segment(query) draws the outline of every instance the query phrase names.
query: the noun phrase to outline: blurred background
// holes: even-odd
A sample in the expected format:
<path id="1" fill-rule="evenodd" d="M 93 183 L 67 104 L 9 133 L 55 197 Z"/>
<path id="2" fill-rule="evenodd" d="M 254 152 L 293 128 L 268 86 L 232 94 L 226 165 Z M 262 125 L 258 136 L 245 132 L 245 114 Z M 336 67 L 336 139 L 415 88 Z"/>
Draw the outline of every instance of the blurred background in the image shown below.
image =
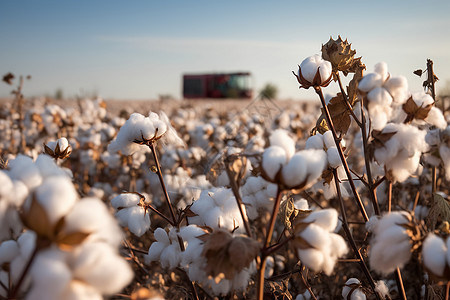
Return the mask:
<path id="1" fill-rule="evenodd" d="M 16 75 L 31 75 L 32 79 L 26 82 L 23 92 L 27 96 L 46 96 L 63 98 L 100 96 L 109 99 L 135 100 L 146 99 L 182 98 L 182 75 L 188 73 L 251 72 L 250 83 L 256 93 L 269 83 L 277 88 L 279 100 L 315 99 L 312 91 L 299 90 L 297 82 L 291 72 L 308 56 L 320 53 L 321 45 L 327 42 L 331 35 L 335 40 L 339 34 L 349 41 L 367 67 L 367 72 L 372 71 L 375 63 L 385 60 L 392 75 L 403 75 L 407 77 L 412 91 L 420 90 L 424 79 L 412 74 L 415 69 L 426 69 L 426 58 L 433 59 L 436 76 L 440 79 L 436 87 L 438 92 L 450 83 L 450 1 L 387 1 L 265 1 L 261 0 L 237 1 L 118 1 L 114 0 L 46 1 L 0 1 L 0 76 L 10 72 Z M 2 83 L 0 87 L 0 97 L 8 97 L 12 87 Z"/>

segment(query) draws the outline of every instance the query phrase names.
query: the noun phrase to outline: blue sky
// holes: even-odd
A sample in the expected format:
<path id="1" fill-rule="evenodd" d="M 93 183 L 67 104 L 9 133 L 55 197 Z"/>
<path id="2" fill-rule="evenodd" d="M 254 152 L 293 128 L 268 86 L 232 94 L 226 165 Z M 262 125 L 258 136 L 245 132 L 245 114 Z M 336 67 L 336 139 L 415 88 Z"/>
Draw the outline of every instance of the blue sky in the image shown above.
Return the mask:
<path id="1" fill-rule="evenodd" d="M 113 0 L 91 1 L 84 0 L 74 1 L 6 1 L 0 1 L 0 73 L 29 74 L 33 76 L 23 89 L 26 96 L 53 94 L 58 89 L 62 89 L 67 97 L 95 93 L 107 99 L 157 99 L 158 95 L 169 94 L 177 98 L 181 98 L 181 77 L 184 72 L 250 71 L 253 75 L 252 84 L 257 91 L 268 82 L 278 85 L 280 98 L 304 99 L 315 97 L 311 91 L 300 90 L 291 72 L 306 57 L 320 52 L 321 44 L 327 42 L 330 36 L 348 38 L 370 72 L 376 62 L 386 61 L 392 75 L 406 75 L 412 91 L 421 89 L 421 79 L 410 74 L 416 69 L 425 67 L 427 58 L 432 58 L 442 87 L 450 77 L 450 0 L 436 1 L 310 1 L 193 1 L 121 1 Z M 0 87 L 0 97 L 8 95 L 12 87 L 2 83 Z"/>

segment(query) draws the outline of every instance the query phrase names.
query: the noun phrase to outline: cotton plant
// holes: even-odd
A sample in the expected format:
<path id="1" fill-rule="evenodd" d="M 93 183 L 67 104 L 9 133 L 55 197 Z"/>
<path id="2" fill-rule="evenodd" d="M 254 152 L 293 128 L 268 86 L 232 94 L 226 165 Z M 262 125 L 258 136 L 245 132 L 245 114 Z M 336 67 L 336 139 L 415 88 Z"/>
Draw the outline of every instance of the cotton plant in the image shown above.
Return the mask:
<path id="1" fill-rule="evenodd" d="M 74 297 L 81 297 L 88 294 L 94 299 L 101 298 L 103 294 L 110 295 L 118 292 L 131 281 L 133 274 L 130 267 L 118 253 L 117 249 L 123 237 L 119 227 L 117 223 L 101 200 L 94 198 L 84 198 L 80 199 L 70 177 L 62 170 L 47 155 L 42 155 L 35 161 L 23 156 L 19 156 L 10 163 L 10 168 L 6 173 L 12 181 L 21 181 L 28 190 L 21 208 L 21 220 L 24 226 L 33 237 L 32 242 L 21 242 L 28 235 L 22 234 L 17 241 L 19 249 L 21 243 L 32 244 L 25 253 L 17 250 L 17 258 L 8 258 L 15 269 L 22 273 L 16 278 L 12 273 L 10 280 L 19 285 L 12 290 L 5 291 L 9 297 L 16 297 L 19 293 L 26 292 L 25 299 L 34 299 L 42 297 L 46 299 L 60 299 L 70 295 Z M 105 273 L 98 271 L 112 265 L 117 266 L 114 270 Z M 49 286 L 49 279 L 61 279 L 60 284 Z M 26 281 L 18 282 L 18 277 L 25 277 Z M 27 273 L 27 264 L 32 266 Z M 92 261 L 98 262 L 98 268 Z M 114 287 L 108 284 L 114 282 Z"/>

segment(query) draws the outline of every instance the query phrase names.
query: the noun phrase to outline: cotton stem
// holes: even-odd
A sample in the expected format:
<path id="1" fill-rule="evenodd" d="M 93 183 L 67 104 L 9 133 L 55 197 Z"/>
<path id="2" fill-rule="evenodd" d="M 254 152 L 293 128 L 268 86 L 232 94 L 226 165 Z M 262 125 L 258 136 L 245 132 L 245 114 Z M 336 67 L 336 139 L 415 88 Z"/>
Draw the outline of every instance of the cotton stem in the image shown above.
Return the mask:
<path id="1" fill-rule="evenodd" d="M 342 218 L 342 226 L 347 237 L 349 243 L 354 253 L 357 258 L 361 268 L 366 277 L 369 282 L 371 288 L 375 295 L 377 299 L 381 299 L 379 295 L 375 290 L 375 283 L 365 262 L 358 248 L 350 230 L 347 219 L 344 203 L 339 185 L 339 181 L 336 169 L 333 169 L 333 173 L 339 202 Z"/>
<path id="2" fill-rule="evenodd" d="M 149 146 L 153 155 L 155 162 L 155 163 L 157 170 L 157 174 L 159 178 L 160 183 L 163 190 L 163 193 L 167 204 L 169 208 L 170 212 L 173 222 L 173 224 L 177 224 L 177 220 L 174 211 L 172 204 L 165 185 L 159 161 L 157 155 L 155 145 L 154 143 L 150 143 Z"/>
<path id="3" fill-rule="evenodd" d="M 326 119 L 328 126 L 331 131 L 337 147 L 338 151 L 340 157 L 345 171 L 350 185 L 356 202 L 358 206 L 365 221 L 367 222 L 369 219 L 361 199 L 356 189 L 352 176 L 351 172 L 349 168 L 342 149 L 340 142 L 334 127 L 330 114 L 323 95 L 321 87 L 315 87 L 315 90 L 319 97 L 321 101 L 325 114 Z"/>

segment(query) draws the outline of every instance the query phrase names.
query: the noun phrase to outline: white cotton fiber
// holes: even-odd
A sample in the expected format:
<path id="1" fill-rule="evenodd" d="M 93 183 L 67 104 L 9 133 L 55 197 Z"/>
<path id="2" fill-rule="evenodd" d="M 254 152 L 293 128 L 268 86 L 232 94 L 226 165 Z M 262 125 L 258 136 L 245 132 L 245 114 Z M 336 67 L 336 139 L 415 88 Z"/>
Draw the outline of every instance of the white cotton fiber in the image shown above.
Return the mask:
<path id="1" fill-rule="evenodd" d="M 265 173 L 269 178 L 270 180 L 274 180 L 276 175 L 280 170 L 282 166 L 286 163 L 287 159 L 285 149 L 278 146 L 271 146 L 265 149 L 262 158 L 262 167 Z"/>
<path id="2" fill-rule="evenodd" d="M 327 149 L 331 147 L 336 147 L 336 144 L 331 130 L 327 130 L 329 131 L 324 132 L 323 136 L 323 140 L 324 144 Z"/>
<path id="3" fill-rule="evenodd" d="M 329 237 L 326 231 L 321 227 L 314 223 L 309 225 L 300 233 L 300 236 L 304 239 L 313 247 L 317 249 L 326 249 L 328 246 L 330 242 Z"/>
<path id="4" fill-rule="evenodd" d="M 277 146 L 283 148 L 286 154 L 286 159 L 290 159 L 295 152 L 295 141 L 291 138 L 286 130 L 281 129 L 277 129 L 270 135 L 269 140 L 271 146 Z"/>
<path id="5" fill-rule="evenodd" d="M 338 214 L 336 210 L 331 208 L 328 209 L 325 209 L 317 210 L 313 212 L 307 217 L 302 221 L 306 223 L 313 222 L 314 222 L 315 225 L 319 226 L 325 230 L 329 232 L 333 232 L 335 229 L 337 225 L 338 221 Z"/>
<path id="6" fill-rule="evenodd" d="M 307 170 L 308 181 L 308 185 L 312 185 L 321 175 L 322 173 L 325 169 L 327 165 L 327 156 L 325 151 L 321 150 L 314 150 L 310 149 L 312 150 L 304 150 L 302 151 L 308 161 Z"/>
<path id="7" fill-rule="evenodd" d="M 392 76 L 387 80 L 383 86 L 389 93 L 392 97 L 394 102 L 398 104 L 402 104 L 406 102 L 409 97 L 408 84 L 407 79 L 403 76 Z"/>
<path id="8" fill-rule="evenodd" d="M 157 241 L 164 244 L 165 245 L 169 245 L 170 241 L 167 233 L 163 228 L 159 227 L 154 231 L 154 236 Z"/>
<path id="9" fill-rule="evenodd" d="M 332 68 L 331 63 L 322 59 L 321 55 L 314 55 L 307 58 L 300 63 L 301 74 L 308 82 L 312 83 L 318 70 L 321 77 L 322 82 L 326 80 L 331 76 Z"/>
<path id="10" fill-rule="evenodd" d="M 388 67 L 386 62 L 380 62 L 376 64 L 375 64 L 374 68 L 374 72 L 380 75 L 381 75 L 383 83 L 387 79 L 389 75 L 388 71 Z"/>
<path id="11" fill-rule="evenodd" d="M 37 166 L 33 162 L 31 158 L 23 155 L 19 154 L 16 158 L 8 162 L 9 171 L 9 175 L 12 179 L 16 179 L 22 181 L 29 189 L 33 189 L 42 183 L 42 177 Z"/>
<path id="12" fill-rule="evenodd" d="M 46 212 L 50 222 L 54 224 L 62 217 L 66 215 L 72 208 L 77 200 L 78 195 L 70 179 L 66 177 L 57 177 L 53 176 L 45 179 L 45 180 L 40 186 L 36 188 L 36 200 L 42 205 Z"/>
<path id="13" fill-rule="evenodd" d="M 447 126 L 447 122 L 441 110 L 438 108 L 434 106 L 430 109 L 430 110 L 427 117 L 425 119 L 426 122 L 430 124 L 435 126 L 440 129 L 445 129 Z"/>
<path id="14" fill-rule="evenodd" d="M 387 106 L 391 105 L 393 100 L 392 97 L 386 89 L 382 87 L 376 87 L 369 92 L 367 96 L 368 100 L 373 104 L 381 105 L 383 106 Z"/>
<path id="15" fill-rule="evenodd" d="M 312 270 L 316 272 L 320 271 L 323 265 L 324 261 L 324 257 L 321 251 L 317 250 L 313 248 L 309 248 L 307 249 L 298 249 L 299 258 L 302 263 Z"/>
<path id="16" fill-rule="evenodd" d="M 337 148 L 338 147 L 329 147 L 327 151 L 327 156 L 329 165 L 333 168 L 336 168 L 342 165 L 342 162 L 340 158 L 339 152 Z"/>
<path id="17" fill-rule="evenodd" d="M 358 88 L 359 90 L 364 92 L 368 92 L 376 87 L 378 87 L 382 85 L 383 81 L 383 79 L 381 75 L 377 73 L 369 73 L 363 77 L 359 83 Z"/>
<path id="18" fill-rule="evenodd" d="M 318 133 L 315 135 L 311 136 L 306 140 L 305 149 L 323 149 L 324 147 L 323 139 L 323 135 L 319 133 Z"/>
<path id="19" fill-rule="evenodd" d="M 3 241 L 0 245 L 0 265 L 2 265 L 6 262 L 11 262 L 13 258 L 17 256 L 19 253 L 19 248 L 17 242 L 13 240 L 6 240 L 8 241 Z"/>
<path id="20" fill-rule="evenodd" d="M 424 241 L 422 251 L 422 255 L 424 264 L 426 268 L 434 274 L 438 276 L 443 276 L 446 265 L 446 260 L 447 248 L 445 243 L 443 239 L 437 236 L 433 233 L 429 233 Z"/>
<path id="21" fill-rule="evenodd" d="M 379 293 L 382 297 L 389 297 L 389 289 L 384 280 L 380 280 L 375 283 L 375 291 Z"/>
<path id="22" fill-rule="evenodd" d="M 342 294 L 343 299 L 356 300 L 366 300 L 366 296 L 363 291 L 359 288 L 354 289 L 349 299 L 349 296 L 348 298 L 350 291 L 351 293 L 352 289 L 351 285 L 357 285 L 361 284 L 359 280 L 355 278 L 350 278 L 343 287 Z"/>
<path id="23" fill-rule="evenodd" d="M 282 169 L 282 178 L 283 182 L 287 187 L 291 188 L 299 185 L 306 181 L 307 169 L 308 162 L 305 156 L 302 151 L 296 153 Z"/>
<path id="24" fill-rule="evenodd" d="M 178 244 L 176 243 L 172 243 L 162 251 L 160 258 L 160 262 L 162 267 L 164 268 L 168 268 L 172 269 L 178 266 L 178 265 L 181 261 L 181 251 Z"/>
<path id="25" fill-rule="evenodd" d="M 133 193 L 123 193 L 111 199 L 111 204 L 114 208 L 127 207 L 133 206 L 139 204 L 140 200 L 141 197 L 137 194 Z"/>

